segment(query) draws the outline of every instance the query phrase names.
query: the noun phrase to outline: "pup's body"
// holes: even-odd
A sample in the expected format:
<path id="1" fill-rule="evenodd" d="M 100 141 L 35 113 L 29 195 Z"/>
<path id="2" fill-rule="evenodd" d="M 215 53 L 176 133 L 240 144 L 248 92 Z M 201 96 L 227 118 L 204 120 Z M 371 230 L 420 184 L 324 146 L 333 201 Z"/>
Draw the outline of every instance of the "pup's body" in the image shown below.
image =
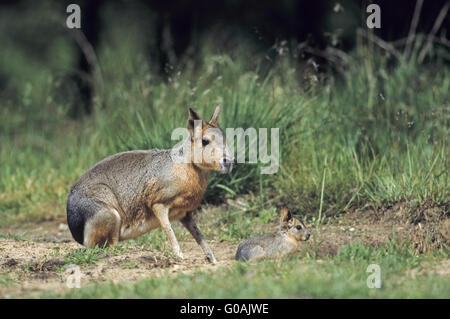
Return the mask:
<path id="1" fill-rule="evenodd" d="M 69 227 L 75 240 L 88 247 L 114 245 L 119 241 L 137 237 L 159 226 L 163 227 L 175 253 L 182 258 L 182 253 L 171 226 L 170 221 L 180 220 L 203 249 L 211 261 L 215 263 L 215 258 L 192 217 L 192 213 L 201 202 L 208 182 L 209 170 L 213 169 L 226 173 L 230 171 L 232 166 L 229 151 L 223 145 L 218 147 L 214 161 L 207 163 L 195 163 L 191 161 L 179 161 L 173 156 L 183 156 L 183 152 L 193 145 L 194 135 L 194 120 L 203 121 L 199 133 L 200 139 L 210 139 L 213 147 L 214 141 L 205 130 L 211 127 L 216 127 L 220 109 L 218 107 L 209 124 L 205 122 L 192 110 L 190 110 L 189 130 L 191 135 L 174 155 L 173 150 L 164 150 L 132 151 L 115 154 L 101 161 L 84 173 L 71 189 L 67 202 L 67 219 Z M 222 147 L 222 153 L 218 150 Z"/>
<path id="2" fill-rule="evenodd" d="M 309 239 L 310 233 L 299 219 L 293 218 L 290 212 L 286 209 L 282 209 L 280 213 L 280 228 L 276 233 L 268 234 L 251 238 L 241 243 L 238 247 L 235 258 L 237 260 L 244 260 L 268 258 L 277 258 L 286 255 L 296 253 L 300 247 L 300 241 L 305 241 Z"/>

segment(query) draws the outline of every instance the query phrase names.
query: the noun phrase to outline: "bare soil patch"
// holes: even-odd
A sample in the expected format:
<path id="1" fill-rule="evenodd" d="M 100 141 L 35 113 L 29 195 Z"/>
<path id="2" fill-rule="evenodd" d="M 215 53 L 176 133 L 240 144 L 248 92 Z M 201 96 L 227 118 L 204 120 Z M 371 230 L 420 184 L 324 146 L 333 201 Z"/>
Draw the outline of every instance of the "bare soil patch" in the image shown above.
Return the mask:
<path id="1" fill-rule="evenodd" d="M 424 253 L 431 250 L 442 248 L 444 244 L 450 245 L 450 204 L 437 205 L 431 201 L 426 201 L 418 205 L 404 200 L 392 206 L 377 206 L 368 208 L 364 210 L 352 210 L 345 213 L 337 220 L 329 225 L 320 226 L 320 235 L 315 237 L 316 241 L 322 242 L 317 251 L 317 256 L 334 255 L 340 247 L 349 243 L 358 241 L 364 243 L 377 246 L 382 246 L 392 240 L 403 241 L 408 241 L 417 253 Z"/>
<path id="2" fill-rule="evenodd" d="M 180 243 L 185 256 L 185 260 L 180 260 L 170 257 L 159 251 L 155 250 L 132 247 L 117 255 L 107 254 L 94 263 L 80 266 L 82 275 L 81 284 L 105 282 L 135 281 L 141 279 L 177 273 L 187 273 L 197 270 L 215 270 L 221 267 L 226 267 L 232 265 L 235 247 L 225 242 L 209 242 L 219 262 L 215 265 L 209 263 L 198 245 L 193 240 Z M 44 291 L 53 292 L 62 292 L 69 289 L 66 284 L 67 276 L 66 270 L 68 265 L 64 259 L 65 255 L 81 246 L 75 242 L 65 243 L 22 241 L 11 239 L 0 239 L 0 273 L 8 273 L 12 280 L 11 285 L 0 285 L 0 297 L 5 298 L 36 294 Z"/>
<path id="3" fill-rule="evenodd" d="M 395 226 L 401 225 L 403 230 L 400 234 L 410 239 L 414 249 L 419 253 L 424 253 L 431 250 L 442 248 L 444 244 L 450 245 L 450 203 L 437 205 L 430 200 L 425 201 L 419 204 L 405 200 L 391 206 L 385 207 L 381 206 L 372 208 L 361 212 L 361 215 L 370 222 L 377 224 L 383 224 Z"/>

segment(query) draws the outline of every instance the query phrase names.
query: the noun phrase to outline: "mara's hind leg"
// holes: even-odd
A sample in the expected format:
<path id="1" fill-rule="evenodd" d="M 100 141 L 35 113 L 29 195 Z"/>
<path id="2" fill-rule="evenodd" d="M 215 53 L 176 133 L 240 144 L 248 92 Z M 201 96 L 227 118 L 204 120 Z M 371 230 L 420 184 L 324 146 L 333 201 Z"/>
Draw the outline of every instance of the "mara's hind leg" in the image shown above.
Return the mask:
<path id="1" fill-rule="evenodd" d="M 89 218 L 86 222 L 84 234 L 84 240 L 83 245 L 89 248 L 96 247 L 94 246 L 102 247 L 106 247 L 115 245 L 119 240 L 121 221 L 120 216 L 115 209 L 104 208 L 98 211 Z"/>

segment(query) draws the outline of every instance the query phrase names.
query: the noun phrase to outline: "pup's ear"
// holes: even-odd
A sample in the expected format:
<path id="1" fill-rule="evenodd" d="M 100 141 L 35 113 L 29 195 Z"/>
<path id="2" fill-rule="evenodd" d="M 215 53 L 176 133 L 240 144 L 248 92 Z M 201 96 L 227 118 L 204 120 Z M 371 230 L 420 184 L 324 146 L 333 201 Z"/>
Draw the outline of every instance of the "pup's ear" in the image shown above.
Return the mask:
<path id="1" fill-rule="evenodd" d="M 282 227 L 287 227 L 288 223 L 292 218 L 292 215 L 290 211 L 286 208 L 282 208 L 280 211 L 280 223 Z"/>
<path id="2" fill-rule="evenodd" d="M 194 130 L 195 121 L 202 121 L 202 126 L 204 125 L 204 121 L 203 120 L 198 113 L 191 108 L 189 108 L 189 114 L 188 125 L 188 129 L 191 133 L 191 136 Z"/>
<path id="3" fill-rule="evenodd" d="M 217 126 L 220 113 L 221 109 L 220 105 L 218 105 L 215 110 L 214 113 L 211 118 L 209 124 L 214 125 L 212 126 Z"/>

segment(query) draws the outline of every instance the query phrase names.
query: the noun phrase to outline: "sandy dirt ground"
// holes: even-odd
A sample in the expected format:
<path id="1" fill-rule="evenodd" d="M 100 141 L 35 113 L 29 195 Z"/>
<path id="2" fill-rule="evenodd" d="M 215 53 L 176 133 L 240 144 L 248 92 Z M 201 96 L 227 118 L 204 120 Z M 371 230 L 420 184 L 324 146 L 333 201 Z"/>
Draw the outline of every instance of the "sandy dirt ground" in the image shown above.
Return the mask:
<path id="1" fill-rule="evenodd" d="M 8 238 L 0 238 L 0 278 L 4 278 L 0 285 L 0 298 L 11 298 L 29 296 L 37 296 L 45 292 L 61 293 L 68 290 L 67 283 L 67 265 L 64 256 L 73 251 L 82 247 L 73 240 L 64 219 L 61 219 L 24 227 L 10 227 L 6 229 L 0 229 L 1 234 L 9 233 Z M 415 223 L 402 217 L 399 207 L 376 209 L 360 212 L 348 212 L 329 224 L 311 228 L 313 236 L 304 246 L 302 253 L 315 254 L 317 258 L 335 255 L 340 247 L 352 242 L 361 242 L 377 246 L 386 244 L 394 235 L 397 240 L 409 239 L 417 242 L 418 253 L 425 251 L 424 238 L 427 233 L 427 225 L 440 225 L 438 229 L 434 229 L 434 233 L 442 241 L 448 240 L 448 233 L 450 226 L 448 215 L 440 213 L 433 219 Z M 223 242 L 208 240 L 218 262 L 215 266 L 209 263 L 198 245 L 192 240 L 179 241 L 186 259 L 178 260 L 159 250 L 128 246 L 123 252 L 106 254 L 94 263 L 81 266 L 81 280 L 83 286 L 108 281 L 118 282 L 123 280 L 132 282 L 146 278 L 175 275 L 181 273 L 190 273 L 198 270 L 205 271 L 216 271 L 222 268 L 231 266 L 234 262 L 234 256 L 238 243 Z M 445 276 L 450 275 L 450 258 L 441 264 L 433 266 L 437 274 Z M 269 233 L 278 227 L 274 224 L 267 228 Z M 202 229 L 208 225 L 200 225 Z M 443 212 L 440 207 L 437 212 Z M 11 235 L 20 235 L 12 238 Z"/>
<path id="2" fill-rule="evenodd" d="M 10 234 L 22 234 L 27 230 L 27 238 L 32 240 L 0 239 L 0 274 L 6 270 L 14 279 L 15 283 L 11 285 L 0 285 L 0 298 L 5 298 L 38 294 L 46 291 L 51 292 L 62 292 L 68 289 L 66 282 L 70 272 L 65 272 L 68 267 L 64 259 L 67 254 L 82 247 L 72 239 L 69 231 L 61 221 L 39 223 L 36 228 L 28 229 L 21 228 L 10 229 Z M 228 267 L 232 264 L 236 246 L 227 242 L 208 241 L 217 259 L 217 264 L 213 265 L 207 261 L 202 251 L 194 240 L 179 241 L 184 254 L 184 260 L 176 259 L 161 251 L 137 247 L 128 247 L 122 252 L 109 254 L 107 253 L 94 263 L 81 266 L 81 277 L 82 285 L 111 281 L 116 282 L 125 280 L 131 282 L 151 277 L 191 272 L 197 270 L 216 270 L 222 267 Z M 34 233 L 38 237 L 33 237 Z"/>

